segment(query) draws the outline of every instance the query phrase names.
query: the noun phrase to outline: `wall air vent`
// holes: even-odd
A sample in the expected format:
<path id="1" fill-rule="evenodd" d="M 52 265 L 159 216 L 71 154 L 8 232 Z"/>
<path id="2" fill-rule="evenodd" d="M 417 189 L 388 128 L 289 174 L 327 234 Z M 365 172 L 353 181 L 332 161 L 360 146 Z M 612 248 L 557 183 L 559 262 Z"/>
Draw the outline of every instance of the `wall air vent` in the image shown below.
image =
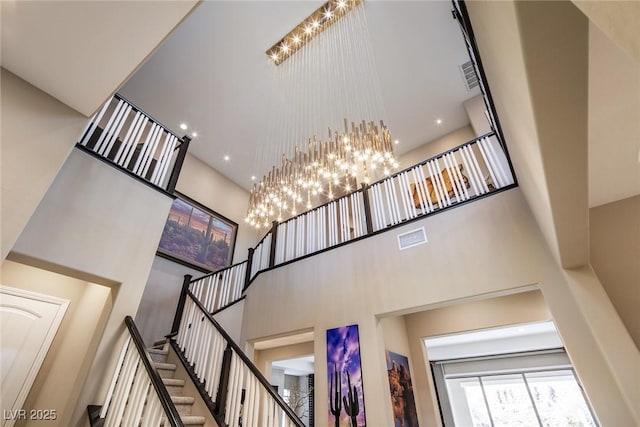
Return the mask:
<path id="1" fill-rule="evenodd" d="M 478 78 L 476 74 L 475 69 L 472 62 L 469 61 L 459 66 L 468 91 L 472 90 L 473 88 L 478 87 L 479 83 Z"/>
<path id="2" fill-rule="evenodd" d="M 397 237 L 400 250 L 404 250 L 427 242 L 427 238 L 426 233 L 424 227 L 404 233 L 398 235 Z"/>

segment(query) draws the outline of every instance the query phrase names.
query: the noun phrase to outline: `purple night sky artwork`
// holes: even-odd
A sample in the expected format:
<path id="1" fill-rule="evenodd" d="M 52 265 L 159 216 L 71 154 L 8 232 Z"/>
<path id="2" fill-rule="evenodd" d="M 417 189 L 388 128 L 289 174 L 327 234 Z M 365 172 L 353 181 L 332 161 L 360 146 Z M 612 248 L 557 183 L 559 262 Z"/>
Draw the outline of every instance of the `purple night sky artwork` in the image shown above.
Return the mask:
<path id="1" fill-rule="evenodd" d="M 366 427 L 362 381 L 362 377 L 358 330 L 357 324 L 343 327 L 327 330 L 327 375 L 329 395 L 329 427 Z"/>

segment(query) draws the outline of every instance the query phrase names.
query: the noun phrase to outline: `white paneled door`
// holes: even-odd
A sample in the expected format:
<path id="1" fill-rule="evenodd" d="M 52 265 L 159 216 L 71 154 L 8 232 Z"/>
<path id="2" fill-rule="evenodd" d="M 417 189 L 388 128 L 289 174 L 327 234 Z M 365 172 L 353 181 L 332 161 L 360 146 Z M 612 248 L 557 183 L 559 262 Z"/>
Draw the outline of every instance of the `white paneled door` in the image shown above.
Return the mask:
<path id="1" fill-rule="evenodd" d="M 1 356 L 0 364 L 1 380 L 2 427 L 11 427 L 18 420 L 29 419 L 30 414 L 24 411 L 22 406 L 25 400 L 68 306 L 68 300 L 28 291 L 4 286 L 0 286 L 0 334 Z"/>

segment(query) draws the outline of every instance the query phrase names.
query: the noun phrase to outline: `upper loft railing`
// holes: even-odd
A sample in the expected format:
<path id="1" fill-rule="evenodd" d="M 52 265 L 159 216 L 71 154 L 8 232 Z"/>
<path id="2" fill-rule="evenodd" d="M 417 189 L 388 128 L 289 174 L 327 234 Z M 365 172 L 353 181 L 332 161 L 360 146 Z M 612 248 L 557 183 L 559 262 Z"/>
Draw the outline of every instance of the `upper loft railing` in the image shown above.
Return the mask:
<path id="1" fill-rule="evenodd" d="M 270 388 L 267 381 L 248 358 L 217 323 L 212 314 L 242 299 L 244 292 L 258 273 L 392 229 L 427 216 L 515 186 L 512 168 L 496 135 L 489 133 L 370 185 L 281 223 L 274 222 L 272 228 L 254 248 L 250 248 L 248 260 L 193 280 L 190 275 L 185 276 L 171 334 L 171 343 L 197 384 L 201 394 L 216 419 L 228 426 L 252 425 L 287 426 L 301 426 L 300 421 L 278 394 Z M 240 424 L 239 419 L 250 420 L 248 424 Z"/>
<path id="2" fill-rule="evenodd" d="M 242 297 L 244 291 L 259 273 L 334 248 L 359 240 L 424 217 L 512 187 L 516 185 L 511 165 L 496 134 L 491 132 L 372 184 L 366 185 L 354 192 L 280 223 L 274 222 L 272 227 L 254 248 L 249 248 L 248 260 L 191 281 L 191 289 L 196 298 L 212 313 L 235 302 Z"/>
<path id="3" fill-rule="evenodd" d="M 77 146 L 88 151 L 157 188 L 173 193 L 190 141 L 188 136 L 179 137 L 166 127 L 121 96 L 116 94 L 93 116 L 82 133 Z"/>

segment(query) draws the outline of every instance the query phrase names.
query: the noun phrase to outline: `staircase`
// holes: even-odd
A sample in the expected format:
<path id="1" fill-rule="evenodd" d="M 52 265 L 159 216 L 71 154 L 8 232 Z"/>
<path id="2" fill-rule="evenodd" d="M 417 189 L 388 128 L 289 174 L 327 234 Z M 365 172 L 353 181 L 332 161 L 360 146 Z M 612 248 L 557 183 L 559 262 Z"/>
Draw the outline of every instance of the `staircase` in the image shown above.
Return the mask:
<path id="1" fill-rule="evenodd" d="M 170 396 L 171 400 L 176 407 L 182 421 L 185 426 L 208 426 L 212 424 L 206 424 L 206 417 L 192 414 L 195 399 L 193 396 L 185 395 L 185 379 L 174 378 L 177 368 L 176 364 L 167 362 L 169 354 L 168 342 L 158 343 L 154 348 L 147 349 L 152 358 L 154 367 L 156 368 Z"/>

